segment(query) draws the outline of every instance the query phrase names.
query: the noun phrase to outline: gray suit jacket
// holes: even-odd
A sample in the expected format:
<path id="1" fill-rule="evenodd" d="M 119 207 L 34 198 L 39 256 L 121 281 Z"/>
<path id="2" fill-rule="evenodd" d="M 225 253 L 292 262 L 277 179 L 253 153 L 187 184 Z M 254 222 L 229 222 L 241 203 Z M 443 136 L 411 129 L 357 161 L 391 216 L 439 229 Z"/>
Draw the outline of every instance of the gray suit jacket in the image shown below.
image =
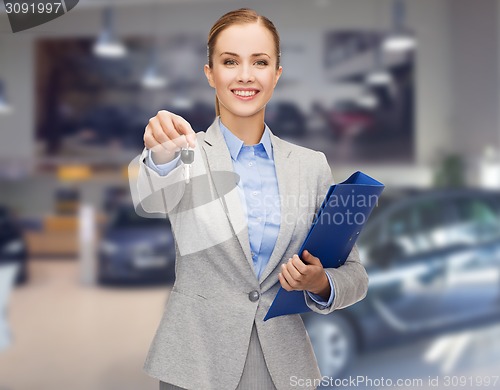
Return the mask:
<path id="1" fill-rule="evenodd" d="M 138 212 L 153 216 L 168 214 L 176 242 L 176 279 L 143 368 L 151 376 L 187 389 L 235 389 L 242 373 L 248 348 L 252 327 L 255 321 L 263 352 L 269 371 L 278 390 L 290 389 L 290 377 L 317 379 L 321 377 L 309 338 L 300 315 L 281 316 L 262 322 L 280 286 L 277 275 L 280 271 L 280 265 L 298 251 L 328 188 L 333 182 L 331 171 L 324 154 L 291 144 L 271 134 L 280 197 L 281 223 L 277 241 L 267 266 L 258 281 L 254 271 L 245 218 L 230 155 L 217 120 L 205 132 L 198 133 L 190 184 L 185 184 L 183 167 L 179 166 L 163 178 L 145 165 L 146 150 L 131 163 L 129 169 L 131 192 Z M 326 268 L 334 284 L 335 296 L 332 306 L 322 309 L 304 292 L 306 303 L 314 312 L 327 314 L 355 303 L 366 296 L 368 281 L 367 275 L 355 247 L 344 265 L 336 269 Z M 257 290 L 259 297 L 256 301 L 249 300 L 249 294 Z M 207 174 L 208 169 L 212 172 L 213 182 Z"/>

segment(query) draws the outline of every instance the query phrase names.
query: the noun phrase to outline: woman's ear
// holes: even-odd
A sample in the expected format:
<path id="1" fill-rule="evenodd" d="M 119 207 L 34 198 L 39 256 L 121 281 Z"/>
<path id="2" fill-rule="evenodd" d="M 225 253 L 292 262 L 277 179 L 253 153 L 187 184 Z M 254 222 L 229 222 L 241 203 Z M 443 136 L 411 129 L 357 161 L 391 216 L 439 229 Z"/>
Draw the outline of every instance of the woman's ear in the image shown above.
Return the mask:
<path id="1" fill-rule="evenodd" d="M 278 81 L 281 75 L 283 70 L 282 66 L 278 66 L 280 67 L 276 70 L 276 76 L 275 80 L 274 87 L 276 87 Z"/>
<path id="2" fill-rule="evenodd" d="M 205 64 L 204 67 L 204 72 L 207 78 L 209 85 L 213 88 L 215 88 L 215 85 L 213 79 L 213 74 L 212 70 L 208 64 Z"/>

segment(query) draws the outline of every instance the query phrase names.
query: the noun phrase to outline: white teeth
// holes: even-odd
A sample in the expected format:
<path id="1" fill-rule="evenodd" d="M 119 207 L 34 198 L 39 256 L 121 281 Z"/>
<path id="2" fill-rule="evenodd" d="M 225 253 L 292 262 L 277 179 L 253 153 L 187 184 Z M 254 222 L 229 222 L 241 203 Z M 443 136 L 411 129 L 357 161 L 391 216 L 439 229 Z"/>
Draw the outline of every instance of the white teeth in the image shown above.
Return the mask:
<path id="1" fill-rule="evenodd" d="M 252 96 L 256 94 L 256 92 L 255 90 L 251 91 L 246 91 L 234 90 L 233 93 L 239 96 L 248 97 L 248 96 Z"/>

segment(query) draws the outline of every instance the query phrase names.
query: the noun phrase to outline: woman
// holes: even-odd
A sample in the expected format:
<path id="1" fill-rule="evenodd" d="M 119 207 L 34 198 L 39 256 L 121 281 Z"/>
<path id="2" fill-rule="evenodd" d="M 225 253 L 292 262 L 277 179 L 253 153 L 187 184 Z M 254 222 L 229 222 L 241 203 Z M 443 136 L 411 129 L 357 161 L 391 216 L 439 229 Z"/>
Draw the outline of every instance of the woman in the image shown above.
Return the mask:
<path id="1" fill-rule="evenodd" d="M 288 389 L 294 387 L 312 389 L 319 385 L 321 375 L 300 315 L 287 315 L 262 321 L 280 286 L 288 290 L 302 290 L 307 304 L 314 312 L 326 314 L 359 301 L 366 295 L 368 279 L 355 247 L 344 265 L 336 269 L 323 268 L 320 260 L 310 253 L 297 253 L 332 180 L 330 169 L 324 154 L 291 144 L 276 137 L 264 123 L 265 108 L 281 75 L 279 37 L 273 23 L 251 10 L 241 9 L 224 14 L 211 29 L 208 40 L 208 64 L 203 68 L 209 83 L 215 90 L 217 118 L 206 132 L 195 133 L 183 118 L 162 110 L 150 120 L 144 135 L 145 149 L 138 161 L 138 182 L 131 181 L 131 189 L 137 211 L 168 214 L 176 242 L 176 279 L 145 363 L 145 372 L 160 380 L 160 389 Z M 194 151 L 194 160 L 190 166 L 190 181 L 186 181 L 186 168 L 175 152 L 189 145 Z"/>

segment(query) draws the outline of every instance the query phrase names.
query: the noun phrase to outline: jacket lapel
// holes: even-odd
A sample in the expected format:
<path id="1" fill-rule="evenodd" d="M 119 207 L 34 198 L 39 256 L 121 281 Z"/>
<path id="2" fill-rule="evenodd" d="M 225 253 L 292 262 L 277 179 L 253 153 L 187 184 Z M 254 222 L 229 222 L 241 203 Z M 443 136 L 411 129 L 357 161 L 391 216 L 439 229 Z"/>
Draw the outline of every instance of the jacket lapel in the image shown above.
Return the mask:
<path id="1" fill-rule="evenodd" d="M 217 193 L 217 197 L 221 199 L 227 208 L 227 215 L 241 247 L 254 276 L 255 275 L 248 234 L 248 228 L 236 185 L 232 186 L 233 192 L 227 193 L 228 186 L 227 179 L 219 180 L 217 178 L 226 178 L 229 176 L 217 175 L 217 172 L 234 172 L 231 156 L 228 149 L 218 123 L 217 117 L 213 124 L 207 129 L 202 147 L 206 154 L 208 166 L 213 176 L 215 189 Z M 242 226 L 246 227 L 242 230 Z"/>
<path id="2" fill-rule="evenodd" d="M 271 140 L 273 147 L 273 152 L 279 191 L 280 201 L 280 227 L 277 240 L 269 261 L 259 279 L 259 283 L 262 283 L 272 272 L 280 262 L 284 253 L 289 245 L 297 221 L 300 190 L 300 165 L 298 159 L 294 158 L 291 148 L 282 140 L 271 133 Z"/>

